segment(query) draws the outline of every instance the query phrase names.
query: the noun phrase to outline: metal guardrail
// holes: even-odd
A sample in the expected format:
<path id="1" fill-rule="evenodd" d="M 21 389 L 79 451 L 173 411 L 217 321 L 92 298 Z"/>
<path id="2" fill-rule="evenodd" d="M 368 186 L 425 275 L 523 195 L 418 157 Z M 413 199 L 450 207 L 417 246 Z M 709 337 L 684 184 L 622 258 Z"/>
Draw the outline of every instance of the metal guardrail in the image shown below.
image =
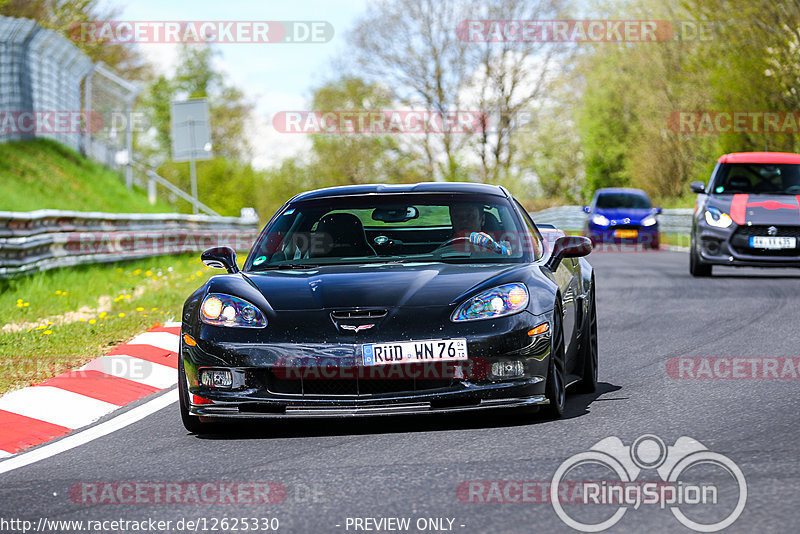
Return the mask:
<path id="1" fill-rule="evenodd" d="M 39 210 L 31 212 L 0 212 L 0 278 L 55 268 L 88 263 L 99 263 L 189 252 L 198 252 L 214 246 L 230 246 L 237 250 L 249 250 L 261 227 L 256 216 L 230 217 L 175 214 L 120 214 L 50 210 Z"/>
<path id="2" fill-rule="evenodd" d="M 552 224 L 560 229 L 570 232 L 583 231 L 587 215 L 583 210 L 583 206 L 561 206 L 530 213 L 536 223 Z M 661 214 L 657 216 L 660 232 L 665 233 L 688 234 L 691 230 L 693 209 L 664 209 Z"/>

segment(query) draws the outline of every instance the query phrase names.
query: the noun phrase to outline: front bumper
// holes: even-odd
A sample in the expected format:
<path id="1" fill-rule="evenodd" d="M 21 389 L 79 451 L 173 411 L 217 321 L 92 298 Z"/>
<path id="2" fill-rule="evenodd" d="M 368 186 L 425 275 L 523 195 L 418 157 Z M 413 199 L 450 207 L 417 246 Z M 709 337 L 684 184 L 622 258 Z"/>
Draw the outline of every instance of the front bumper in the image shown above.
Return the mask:
<path id="1" fill-rule="evenodd" d="M 468 360 L 441 365 L 406 364 L 366 367 L 361 364 L 361 343 L 331 343 L 222 343 L 196 338 L 197 346 L 189 346 L 181 342 L 180 352 L 187 383 L 189 413 L 205 418 L 347 417 L 431 413 L 449 413 L 485 409 L 546 405 L 545 388 L 551 345 L 549 332 L 532 337 L 527 335 L 528 330 L 541 322 L 541 316 L 532 321 L 519 318 L 496 320 L 495 327 L 505 324 L 506 328 L 486 328 L 491 333 L 449 337 L 467 337 Z M 232 389 L 211 388 L 198 383 L 199 371 L 206 367 L 230 369 L 234 377 Z M 523 371 L 519 377 L 501 378 L 491 374 L 492 363 L 521 361 Z"/>
<path id="2" fill-rule="evenodd" d="M 660 236 L 658 224 L 651 226 L 631 225 L 615 225 L 607 227 L 600 227 L 590 222 L 585 232 L 585 236 L 590 238 L 593 243 L 640 244 L 649 247 L 657 248 L 659 245 Z M 619 237 L 619 231 L 624 233 L 636 230 L 636 237 Z"/>
<path id="3" fill-rule="evenodd" d="M 790 250 L 774 251 L 755 249 L 750 249 L 747 236 L 742 234 L 748 231 L 745 227 L 743 231 L 737 232 L 740 227 L 734 223 L 728 228 L 715 228 L 700 220 L 697 224 L 692 245 L 702 262 L 713 265 L 723 265 L 747 267 L 800 267 L 800 249 L 794 251 Z"/>

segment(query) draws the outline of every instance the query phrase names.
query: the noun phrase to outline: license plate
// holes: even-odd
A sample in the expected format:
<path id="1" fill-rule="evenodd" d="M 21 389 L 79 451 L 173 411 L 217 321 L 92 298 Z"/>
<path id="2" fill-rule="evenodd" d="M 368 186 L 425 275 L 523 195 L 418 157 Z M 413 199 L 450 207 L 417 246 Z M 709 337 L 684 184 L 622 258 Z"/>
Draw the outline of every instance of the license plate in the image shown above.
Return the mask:
<path id="1" fill-rule="evenodd" d="M 750 236 L 750 248 L 773 249 L 787 249 L 796 248 L 796 237 L 784 237 L 762 236 Z"/>
<path id="2" fill-rule="evenodd" d="M 428 340 L 374 344 L 362 344 L 362 361 L 364 366 L 369 366 L 406 363 L 452 361 L 467 359 L 467 344 L 466 339 L 449 339 L 445 340 Z"/>
<path id="3" fill-rule="evenodd" d="M 614 230 L 614 237 L 619 238 L 638 238 L 638 230 Z"/>

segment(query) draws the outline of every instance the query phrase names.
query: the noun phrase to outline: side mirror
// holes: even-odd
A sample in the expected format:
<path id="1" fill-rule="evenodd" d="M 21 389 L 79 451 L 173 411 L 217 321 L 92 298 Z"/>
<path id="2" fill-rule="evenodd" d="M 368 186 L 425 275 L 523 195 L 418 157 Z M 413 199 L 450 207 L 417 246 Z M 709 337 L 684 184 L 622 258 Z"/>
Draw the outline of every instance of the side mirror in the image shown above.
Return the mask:
<path id="1" fill-rule="evenodd" d="M 586 205 L 583 206 L 583 211 L 586 213 L 590 213 L 590 206 Z"/>
<path id="2" fill-rule="evenodd" d="M 690 184 L 691 191 L 698 194 L 702 194 L 705 193 L 705 183 L 700 181 L 695 181 Z"/>
<path id="3" fill-rule="evenodd" d="M 235 273 L 240 272 L 237 263 L 237 259 L 235 251 L 228 247 L 224 246 L 207 249 L 201 254 L 201 260 L 204 265 L 213 268 L 222 268 L 226 269 L 228 273 Z"/>
<path id="4" fill-rule="evenodd" d="M 655 214 L 661 214 L 662 212 L 662 208 L 660 207 L 656 207 L 655 210 Z"/>
<path id="5" fill-rule="evenodd" d="M 590 238 L 579 236 L 565 236 L 557 239 L 553 247 L 552 253 L 546 264 L 547 268 L 552 271 L 556 270 L 562 259 L 573 257 L 582 257 L 588 255 L 592 250 L 592 244 Z"/>

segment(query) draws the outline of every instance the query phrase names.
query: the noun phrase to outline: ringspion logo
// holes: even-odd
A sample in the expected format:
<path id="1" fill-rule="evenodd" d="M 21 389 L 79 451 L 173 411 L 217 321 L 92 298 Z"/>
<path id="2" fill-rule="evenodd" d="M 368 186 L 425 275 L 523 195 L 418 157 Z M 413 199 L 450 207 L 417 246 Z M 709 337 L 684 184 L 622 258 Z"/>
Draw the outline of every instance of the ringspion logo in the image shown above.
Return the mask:
<path id="1" fill-rule="evenodd" d="M 667 446 L 661 438 L 650 434 L 640 436 L 629 446 L 624 445 L 621 439 L 613 436 L 597 442 L 587 451 L 576 454 L 566 460 L 557 468 L 550 486 L 550 501 L 556 513 L 565 524 L 580 532 L 598 532 L 614 527 L 628 511 L 651 505 L 667 508 L 682 525 L 700 532 L 715 532 L 726 528 L 735 522 L 743 511 L 747 498 L 747 485 L 741 469 L 727 456 L 713 452 L 696 440 L 685 436 L 678 438 L 673 445 Z M 561 486 L 581 481 L 581 504 L 592 504 L 592 507 L 574 506 L 574 498 L 562 502 Z M 636 483 L 640 476 L 654 470 L 658 476 L 657 480 Z"/>

